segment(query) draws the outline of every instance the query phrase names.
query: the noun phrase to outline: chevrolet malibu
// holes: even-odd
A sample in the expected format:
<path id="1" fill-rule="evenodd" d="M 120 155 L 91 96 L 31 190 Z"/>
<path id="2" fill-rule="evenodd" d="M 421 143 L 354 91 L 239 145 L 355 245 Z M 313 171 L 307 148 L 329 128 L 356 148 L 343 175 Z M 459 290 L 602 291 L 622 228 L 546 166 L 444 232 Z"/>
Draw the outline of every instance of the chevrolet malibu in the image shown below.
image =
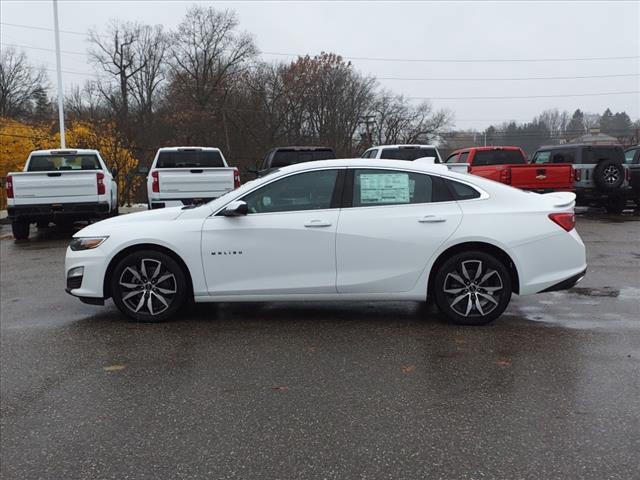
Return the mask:
<path id="1" fill-rule="evenodd" d="M 137 213 L 101 221 L 76 233 L 66 253 L 66 291 L 89 304 L 102 304 L 110 297 L 122 313 L 135 321 L 157 322 L 175 315 L 186 302 L 325 301 L 425 301 L 430 297 L 450 320 L 462 324 L 485 324 L 500 316 L 514 294 L 526 295 L 570 288 L 582 278 L 586 270 L 585 248 L 575 228 L 574 193 L 565 192 L 545 194 L 526 192 L 479 177 L 451 172 L 444 165 L 373 159 L 316 161 L 285 167 L 200 206 L 177 207 Z"/>

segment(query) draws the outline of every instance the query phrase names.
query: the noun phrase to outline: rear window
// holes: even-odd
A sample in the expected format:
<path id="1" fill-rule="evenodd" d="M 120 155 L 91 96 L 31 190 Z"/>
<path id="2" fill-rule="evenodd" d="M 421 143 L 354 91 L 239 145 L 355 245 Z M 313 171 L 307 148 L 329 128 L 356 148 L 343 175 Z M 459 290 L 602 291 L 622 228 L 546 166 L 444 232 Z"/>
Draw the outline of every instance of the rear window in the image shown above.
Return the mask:
<path id="1" fill-rule="evenodd" d="M 586 164 L 596 164 L 604 160 L 612 160 L 621 163 L 625 163 L 624 153 L 621 147 L 609 146 L 610 147 L 600 146 L 584 147 L 581 163 Z"/>
<path id="2" fill-rule="evenodd" d="M 279 150 L 274 153 L 271 163 L 270 168 L 278 168 L 290 165 L 312 161 L 317 161 L 321 160 L 334 159 L 336 158 L 334 152 L 329 149 L 324 150 L 310 150 L 306 151 L 302 150 Z"/>
<path id="3" fill-rule="evenodd" d="M 221 167 L 225 167 L 222 155 L 217 151 L 166 151 L 160 153 L 156 164 L 156 168 L 185 168 L 198 167 L 202 168 Z"/>
<path id="4" fill-rule="evenodd" d="M 518 150 L 491 150 L 487 151 L 476 151 L 473 161 L 473 166 L 501 165 L 508 164 L 525 164 L 526 161 L 522 153 Z"/>
<path id="5" fill-rule="evenodd" d="M 70 155 L 37 155 L 31 157 L 27 170 L 28 172 L 47 171 L 83 170 L 98 170 L 102 168 L 96 155 L 80 155 L 72 154 Z"/>
<path id="6" fill-rule="evenodd" d="M 425 157 L 433 157 L 438 158 L 437 153 L 435 148 L 424 148 L 386 148 L 382 149 L 381 156 L 382 159 L 401 160 L 411 161 Z"/>

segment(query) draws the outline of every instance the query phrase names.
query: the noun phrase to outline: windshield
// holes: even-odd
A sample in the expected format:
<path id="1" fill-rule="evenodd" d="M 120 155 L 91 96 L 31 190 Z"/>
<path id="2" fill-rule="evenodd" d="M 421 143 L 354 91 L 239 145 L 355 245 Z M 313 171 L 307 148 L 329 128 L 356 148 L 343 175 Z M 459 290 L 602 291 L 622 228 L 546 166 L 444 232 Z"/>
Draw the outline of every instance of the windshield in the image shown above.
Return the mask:
<path id="1" fill-rule="evenodd" d="M 27 172 L 48 171 L 81 170 L 100 170 L 101 168 L 99 161 L 96 155 L 82 155 L 73 154 L 69 155 L 40 155 L 32 156 L 29 162 Z"/>
<path id="2" fill-rule="evenodd" d="M 435 148 L 427 148 L 423 147 L 417 148 L 404 148 L 384 148 L 381 153 L 381 159 L 403 160 L 410 161 L 425 157 L 433 157 L 438 158 L 437 152 Z"/>
<path id="3" fill-rule="evenodd" d="M 488 151 L 476 151 L 473 161 L 473 165 L 477 166 L 492 165 L 515 164 L 525 164 L 526 161 L 522 153 L 518 150 L 490 150 Z"/>
<path id="4" fill-rule="evenodd" d="M 156 164 L 156 168 L 194 168 L 192 167 L 208 168 L 225 167 L 221 154 L 217 151 L 194 151 L 185 150 L 183 151 L 168 151 L 160 152 Z"/>
<path id="5" fill-rule="evenodd" d="M 278 168 L 290 165 L 312 161 L 335 159 L 335 155 L 333 151 L 329 149 L 323 150 L 310 150 L 306 151 L 302 150 L 280 150 L 275 153 L 271 162 L 270 168 Z"/>

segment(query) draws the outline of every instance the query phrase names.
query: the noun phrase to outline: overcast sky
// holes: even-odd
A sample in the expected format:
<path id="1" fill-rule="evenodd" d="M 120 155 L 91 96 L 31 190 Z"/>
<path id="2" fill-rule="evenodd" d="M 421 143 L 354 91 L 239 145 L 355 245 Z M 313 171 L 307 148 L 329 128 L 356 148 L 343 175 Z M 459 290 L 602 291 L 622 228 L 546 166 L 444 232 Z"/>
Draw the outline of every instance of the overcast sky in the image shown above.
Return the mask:
<path id="1" fill-rule="evenodd" d="M 640 94 L 565 96 L 570 95 L 640 91 L 640 2 L 349 2 L 297 2 L 69 1 L 59 0 L 60 30 L 84 32 L 91 27 L 100 27 L 112 18 L 164 25 L 168 30 L 178 24 L 190 4 L 199 3 L 236 10 L 242 29 L 251 32 L 265 60 L 287 60 L 291 57 L 266 53 L 315 54 L 321 51 L 335 52 L 351 59 L 358 71 L 378 77 L 381 86 L 410 97 L 431 98 L 436 107 L 450 108 L 454 113 L 457 128 L 484 128 L 490 124 L 509 120 L 526 121 L 546 109 L 553 108 L 601 113 L 607 106 L 614 111 L 625 111 L 635 120 L 640 116 Z M 22 28 L 13 24 L 51 29 L 53 25 L 52 1 L 4 1 L 0 2 L 1 42 L 3 46 L 14 44 L 24 48 L 34 63 L 44 65 L 55 86 L 55 60 L 53 31 Z M 61 49 L 67 52 L 62 55 L 64 90 L 91 77 L 91 69 L 86 60 L 86 37 L 77 34 L 61 33 Z M 618 75 L 618 77 L 533 80 L 494 80 L 500 78 L 563 77 L 597 76 Z M 449 97 L 491 97 L 566 96 L 555 98 L 495 99 L 453 99 Z M 544 61 L 524 61 L 520 60 L 595 58 L 636 57 L 627 59 Z M 465 62 L 382 61 L 378 59 L 456 60 Z M 512 60 L 491 63 L 486 60 Z"/>

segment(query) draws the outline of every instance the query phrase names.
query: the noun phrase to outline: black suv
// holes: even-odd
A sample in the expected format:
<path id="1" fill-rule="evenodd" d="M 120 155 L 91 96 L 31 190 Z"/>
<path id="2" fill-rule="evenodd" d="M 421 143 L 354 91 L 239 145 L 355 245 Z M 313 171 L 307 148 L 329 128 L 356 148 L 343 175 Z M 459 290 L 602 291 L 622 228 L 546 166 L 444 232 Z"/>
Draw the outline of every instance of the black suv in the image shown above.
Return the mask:
<path id="1" fill-rule="evenodd" d="M 335 159 L 336 157 L 334 150 L 328 147 L 302 146 L 292 146 L 288 147 L 277 147 L 270 150 L 266 155 L 259 169 L 251 171 L 256 173 L 258 177 L 263 176 L 276 169 L 299 163 L 322 160 Z"/>
<path id="2" fill-rule="evenodd" d="M 639 207 L 640 205 L 640 145 L 636 145 L 625 150 L 625 161 L 630 172 L 631 197 Z"/>
<path id="3" fill-rule="evenodd" d="M 562 144 L 558 145 L 541 147 L 535 153 L 531 162 L 535 164 L 558 163 L 569 163 L 573 165 L 574 171 L 574 188 L 577 198 L 577 205 L 603 206 L 609 213 L 621 213 L 626 205 L 626 199 L 629 189 L 629 170 L 625 163 L 625 154 L 623 148 L 619 145 L 575 144 Z"/>

